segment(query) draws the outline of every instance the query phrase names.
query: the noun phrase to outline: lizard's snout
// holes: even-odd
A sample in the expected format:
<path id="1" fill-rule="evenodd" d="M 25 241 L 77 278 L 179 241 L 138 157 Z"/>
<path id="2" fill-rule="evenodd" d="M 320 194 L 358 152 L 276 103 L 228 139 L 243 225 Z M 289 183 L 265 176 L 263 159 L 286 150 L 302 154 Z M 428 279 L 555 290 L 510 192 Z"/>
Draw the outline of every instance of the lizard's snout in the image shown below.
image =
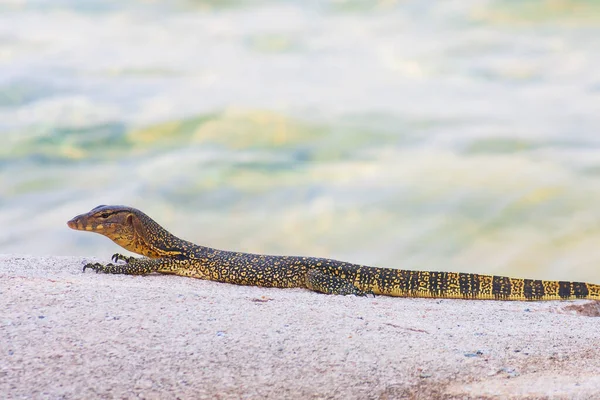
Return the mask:
<path id="1" fill-rule="evenodd" d="M 75 230 L 85 230 L 85 225 L 86 224 L 82 223 L 81 216 L 77 216 L 67 222 L 68 227 Z"/>

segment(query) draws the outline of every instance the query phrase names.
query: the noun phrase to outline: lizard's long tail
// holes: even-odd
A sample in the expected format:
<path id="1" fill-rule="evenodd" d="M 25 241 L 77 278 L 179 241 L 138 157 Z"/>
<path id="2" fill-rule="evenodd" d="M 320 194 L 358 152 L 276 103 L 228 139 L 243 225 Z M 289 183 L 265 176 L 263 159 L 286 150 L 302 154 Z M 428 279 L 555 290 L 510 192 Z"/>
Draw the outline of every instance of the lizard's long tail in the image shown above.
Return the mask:
<path id="1" fill-rule="evenodd" d="M 552 281 L 525 279 L 467 273 L 412 271 L 381 268 L 375 268 L 369 269 L 359 268 L 353 284 L 362 290 L 389 296 L 410 297 L 454 298 L 471 299 L 510 300 L 531 300 L 535 301 L 546 300 L 591 299 L 600 300 L 600 285 L 578 282 Z"/>

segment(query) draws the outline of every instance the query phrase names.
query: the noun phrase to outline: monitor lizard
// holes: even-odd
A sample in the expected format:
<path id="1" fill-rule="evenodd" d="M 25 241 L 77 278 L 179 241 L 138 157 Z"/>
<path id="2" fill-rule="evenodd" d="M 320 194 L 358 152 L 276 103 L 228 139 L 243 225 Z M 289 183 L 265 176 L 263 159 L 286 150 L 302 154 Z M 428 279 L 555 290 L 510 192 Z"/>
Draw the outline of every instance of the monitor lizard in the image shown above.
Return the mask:
<path id="1" fill-rule="evenodd" d="M 324 258 L 264 255 L 219 250 L 194 244 L 176 237 L 141 211 L 131 207 L 101 205 L 84 214 L 76 216 L 67 223 L 70 228 L 102 234 L 127 250 L 145 256 L 141 258 L 125 256 L 117 253 L 112 256 L 113 264 L 88 263 L 83 268 L 105 273 L 139 275 L 154 273 L 172 274 L 241 285 L 286 288 L 300 287 L 327 294 L 364 296 L 369 294 L 408 297 L 508 300 L 539 300 L 600 299 L 600 285 L 578 282 L 536 280 L 467 273 L 421 271 L 371 267 Z"/>

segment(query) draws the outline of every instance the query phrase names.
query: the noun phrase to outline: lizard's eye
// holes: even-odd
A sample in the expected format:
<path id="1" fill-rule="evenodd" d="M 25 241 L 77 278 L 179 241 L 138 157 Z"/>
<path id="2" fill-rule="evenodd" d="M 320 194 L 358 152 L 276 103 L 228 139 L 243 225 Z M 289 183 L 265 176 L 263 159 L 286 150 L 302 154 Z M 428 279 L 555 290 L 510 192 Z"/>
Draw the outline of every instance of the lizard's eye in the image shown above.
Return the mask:
<path id="1" fill-rule="evenodd" d="M 108 213 L 102 213 L 104 214 L 100 214 L 99 217 L 105 219 L 109 217 L 111 215 Z"/>

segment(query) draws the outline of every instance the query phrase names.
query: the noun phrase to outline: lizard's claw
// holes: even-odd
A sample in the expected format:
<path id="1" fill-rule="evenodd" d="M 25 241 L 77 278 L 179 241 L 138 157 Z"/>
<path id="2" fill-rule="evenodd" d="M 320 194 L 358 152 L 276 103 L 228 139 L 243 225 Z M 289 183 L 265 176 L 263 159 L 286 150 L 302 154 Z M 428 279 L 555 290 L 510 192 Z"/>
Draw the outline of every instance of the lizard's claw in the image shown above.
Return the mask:
<path id="1" fill-rule="evenodd" d="M 84 273 L 87 268 L 91 269 L 97 272 L 102 266 L 101 264 L 97 263 L 88 263 L 83 266 L 83 271 Z"/>
<path id="2" fill-rule="evenodd" d="M 370 298 L 374 298 L 376 297 L 375 293 L 371 290 L 369 290 L 364 292 L 364 296 Z"/>
<path id="3" fill-rule="evenodd" d="M 126 262 L 124 263 L 129 263 L 130 261 L 133 257 L 128 257 L 118 253 L 116 253 L 111 256 L 111 260 L 115 262 L 115 263 L 119 261 L 120 260 Z"/>
<path id="4" fill-rule="evenodd" d="M 103 271 L 101 272 L 105 272 L 110 267 L 114 267 L 114 265 L 113 264 L 109 264 L 103 265 L 99 263 L 87 263 L 89 264 L 85 264 L 83 268 L 83 273 L 88 268 L 93 270 L 97 273 Z"/>

